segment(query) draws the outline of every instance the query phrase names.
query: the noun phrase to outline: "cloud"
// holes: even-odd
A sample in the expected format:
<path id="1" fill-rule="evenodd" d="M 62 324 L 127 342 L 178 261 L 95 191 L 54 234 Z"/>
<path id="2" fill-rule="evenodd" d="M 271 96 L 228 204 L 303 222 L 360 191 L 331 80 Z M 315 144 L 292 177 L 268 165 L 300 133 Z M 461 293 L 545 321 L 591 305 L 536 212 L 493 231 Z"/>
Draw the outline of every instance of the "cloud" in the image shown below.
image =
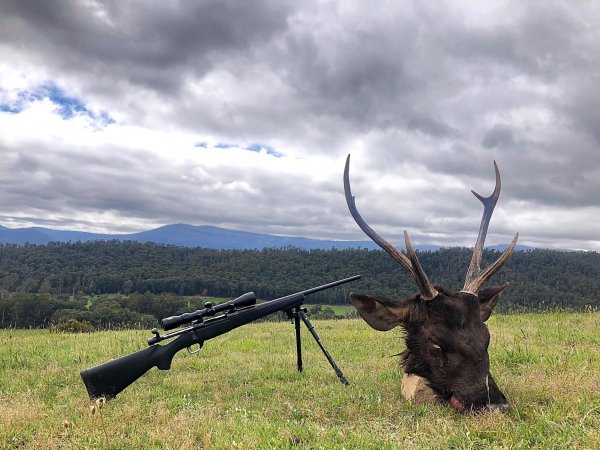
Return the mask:
<path id="1" fill-rule="evenodd" d="M 600 52 L 600 7 L 593 3 L 549 2 L 542 4 L 514 2 L 380 2 L 375 9 L 353 1 L 213 2 L 54 2 L 8 1 L 0 4 L 0 201 L 2 224 L 50 223 L 94 231 L 130 231 L 173 222 L 204 223 L 254 231 L 331 238 L 364 238 L 346 210 L 340 181 L 345 155 L 352 152 L 352 181 L 361 213 L 384 235 L 399 243 L 405 227 L 418 244 L 473 245 L 480 219 L 480 205 L 468 190 L 493 190 L 493 159 L 499 163 L 504 189 L 488 234 L 490 243 L 506 242 L 519 230 L 523 244 L 600 250 L 599 221 L 600 162 L 599 65 L 596 55 Z"/>

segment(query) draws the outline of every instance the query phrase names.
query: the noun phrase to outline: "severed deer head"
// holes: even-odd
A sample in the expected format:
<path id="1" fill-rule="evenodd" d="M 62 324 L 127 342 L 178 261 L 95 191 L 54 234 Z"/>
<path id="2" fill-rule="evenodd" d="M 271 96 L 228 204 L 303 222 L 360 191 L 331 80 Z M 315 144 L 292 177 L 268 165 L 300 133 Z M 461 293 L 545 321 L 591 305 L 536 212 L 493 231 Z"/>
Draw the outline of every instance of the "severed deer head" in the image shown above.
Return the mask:
<path id="1" fill-rule="evenodd" d="M 344 173 L 345 197 L 352 216 L 361 229 L 407 271 L 417 286 L 420 293 L 403 300 L 395 300 L 354 293 L 350 293 L 351 300 L 364 320 L 373 328 L 380 331 L 388 331 L 399 325 L 405 330 L 406 349 L 402 354 L 402 366 L 405 373 L 423 377 L 439 397 L 449 402 L 453 408 L 459 412 L 484 408 L 506 410 L 508 401 L 491 377 L 488 350 L 490 334 L 484 322 L 489 318 L 502 292 L 509 283 L 483 288 L 484 284 L 502 267 L 514 250 L 518 237 L 518 232 L 509 246 L 495 262 L 482 271 L 480 265 L 488 226 L 501 189 L 500 175 L 495 161 L 496 186 L 491 196 L 485 197 L 471 191 L 483 204 L 484 210 L 478 236 L 462 290 L 456 293 L 432 284 L 422 267 L 405 230 L 404 235 L 407 257 L 375 232 L 363 219 L 356 208 L 355 201 L 350 189 L 349 174 L 350 155 L 348 155 Z"/>

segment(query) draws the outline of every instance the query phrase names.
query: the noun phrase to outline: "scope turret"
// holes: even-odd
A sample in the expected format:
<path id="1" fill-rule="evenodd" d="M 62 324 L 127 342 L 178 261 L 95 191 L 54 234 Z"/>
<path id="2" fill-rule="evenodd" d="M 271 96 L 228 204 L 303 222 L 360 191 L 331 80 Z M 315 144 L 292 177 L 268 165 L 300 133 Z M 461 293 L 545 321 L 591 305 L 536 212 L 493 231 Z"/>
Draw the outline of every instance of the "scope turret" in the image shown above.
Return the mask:
<path id="1" fill-rule="evenodd" d="M 250 306 L 256 304 L 256 297 L 254 292 L 248 292 L 235 299 L 213 306 L 213 302 L 206 302 L 203 309 L 198 310 L 194 312 L 164 318 L 160 321 L 162 328 L 166 331 L 171 330 L 185 324 L 192 322 L 201 322 L 204 317 L 209 317 L 221 312 L 227 311 L 232 312 L 241 307 Z"/>

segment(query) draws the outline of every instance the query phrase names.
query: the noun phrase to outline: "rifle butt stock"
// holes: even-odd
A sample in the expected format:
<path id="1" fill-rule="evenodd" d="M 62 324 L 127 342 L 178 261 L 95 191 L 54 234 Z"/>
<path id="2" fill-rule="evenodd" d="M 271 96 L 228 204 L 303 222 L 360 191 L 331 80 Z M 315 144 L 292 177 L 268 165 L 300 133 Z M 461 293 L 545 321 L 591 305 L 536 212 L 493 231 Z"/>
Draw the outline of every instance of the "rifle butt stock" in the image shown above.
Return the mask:
<path id="1" fill-rule="evenodd" d="M 142 376 L 153 367 L 163 370 L 169 370 L 174 356 L 177 352 L 194 344 L 201 343 L 196 341 L 192 333 L 180 337 L 165 345 L 157 344 L 125 356 L 107 362 L 80 372 L 81 377 L 86 387 L 90 399 L 94 400 L 103 397 L 108 400 L 114 398 L 126 388 Z"/>

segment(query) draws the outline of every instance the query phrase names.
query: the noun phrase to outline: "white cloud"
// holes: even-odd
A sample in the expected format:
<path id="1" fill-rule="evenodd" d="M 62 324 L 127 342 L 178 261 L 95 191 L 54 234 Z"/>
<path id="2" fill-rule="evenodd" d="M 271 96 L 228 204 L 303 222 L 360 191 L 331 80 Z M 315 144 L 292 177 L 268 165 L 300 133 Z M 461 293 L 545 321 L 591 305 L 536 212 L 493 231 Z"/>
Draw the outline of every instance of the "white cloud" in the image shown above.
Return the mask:
<path id="1" fill-rule="evenodd" d="M 486 195 L 493 187 L 493 159 L 499 162 L 504 190 L 490 227 L 489 244 L 507 242 L 520 230 L 522 244 L 599 250 L 600 137 L 598 103 L 600 32 L 596 25 L 600 7 L 587 3 L 552 2 L 543 4 L 509 2 L 381 3 L 378 8 L 365 8 L 361 2 L 272 2 L 264 0 L 250 6 L 236 2 L 201 3 L 83 2 L 26 7 L 22 2 L 0 4 L 0 222 L 6 225 L 43 224 L 94 231 L 133 231 L 173 222 L 217 225 L 253 231 L 330 238 L 364 239 L 349 215 L 343 199 L 341 177 L 346 153 L 352 153 L 351 180 L 360 211 L 382 234 L 399 243 L 405 227 L 418 244 L 473 245 L 482 208 L 469 192 L 470 188 Z M 61 109 L 67 101 L 79 102 L 68 118 Z M 56 86 L 54 97 L 39 90 Z M 266 150 L 249 151 L 254 144 Z"/>

